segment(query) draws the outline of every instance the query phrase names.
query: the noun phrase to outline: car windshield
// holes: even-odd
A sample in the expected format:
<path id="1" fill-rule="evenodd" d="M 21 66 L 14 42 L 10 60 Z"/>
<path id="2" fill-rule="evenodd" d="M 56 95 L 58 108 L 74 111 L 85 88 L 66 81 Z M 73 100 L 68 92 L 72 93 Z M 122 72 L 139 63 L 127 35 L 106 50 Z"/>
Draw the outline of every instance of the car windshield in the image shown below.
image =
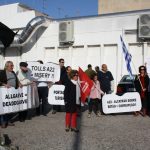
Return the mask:
<path id="1" fill-rule="evenodd" d="M 135 77 L 135 75 L 134 75 L 132 80 L 129 75 L 125 75 L 122 79 L 121 82 L 130 82 L 134 81 Z"/>

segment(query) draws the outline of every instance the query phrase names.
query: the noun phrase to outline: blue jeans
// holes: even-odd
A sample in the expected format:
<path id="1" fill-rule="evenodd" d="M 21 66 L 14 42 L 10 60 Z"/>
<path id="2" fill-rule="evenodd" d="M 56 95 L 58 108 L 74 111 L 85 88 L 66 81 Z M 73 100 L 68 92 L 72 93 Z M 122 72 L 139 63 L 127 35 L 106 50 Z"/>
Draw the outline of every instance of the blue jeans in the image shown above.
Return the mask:
<path id="1" fill-rule="evenodd" d="M 1 115 L 0 118 L 0 123 L 2 124 L 6 124 L 7 122 L 7 116 L 5 115 Z"/>

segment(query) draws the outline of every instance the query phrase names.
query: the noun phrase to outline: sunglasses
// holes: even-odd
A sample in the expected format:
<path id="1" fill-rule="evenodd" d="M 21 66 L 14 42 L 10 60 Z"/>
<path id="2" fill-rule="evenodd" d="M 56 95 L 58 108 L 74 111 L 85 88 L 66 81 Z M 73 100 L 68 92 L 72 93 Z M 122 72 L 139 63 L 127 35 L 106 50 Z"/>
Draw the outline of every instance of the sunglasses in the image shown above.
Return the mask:
<path id="1" fill-rule="evenodd" d="M 73 75 L 76 76 L 78 77 L 78 75 Z"/>
<path id="2" fill-rule="evenodd" d="M 65 62 L 60 62 L 63 63 Z"/>

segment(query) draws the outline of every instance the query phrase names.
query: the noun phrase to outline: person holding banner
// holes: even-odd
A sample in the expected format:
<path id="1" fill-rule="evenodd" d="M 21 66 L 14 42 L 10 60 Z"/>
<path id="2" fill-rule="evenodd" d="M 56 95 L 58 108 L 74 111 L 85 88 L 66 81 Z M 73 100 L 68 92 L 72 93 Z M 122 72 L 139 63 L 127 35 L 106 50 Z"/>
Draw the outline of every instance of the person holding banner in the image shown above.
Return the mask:
<path id="1" fill-rule="evenodd" d="M 40 107 L 41 109 L 41 105 L 38 105 L 40 106 L 36 108 L 36 115 L 38 116 L 42 114 L 43 116 L 47 116 L 47 110 L 46 112 L 48 101 L 47 103 L 48 99 L 47 100 L 48 96 L 48 82 L 41 82 L 37 81 L 38 93 L 39 97 L 39 101 L 42 102 L 42 111 L 41 111 Z M 39 63 L 42 64 L 43 64 L 43 61 L 42 60 L 38 60 Z"/>
<path id="2" fill-rule="evenodd" d="M 0 86 L 5 86 L 3 87 L 9 88 L 13 87 L 17 89 L 20 85 L 21 88 L 22 86 L 19 81 L 17 77 L 17 76 L 13 70 L 14 66 L 12 61 L 7 61 L 5 64 L 4 70 L 1 70 L 0 73 Z M 2 128 L 6 128 L 8 126 L 6 125 L 13 126 L 14 126 L 14 124 L 10 122 L 11 118 L 11 114 L 7 114 L 5 115 L 1 115 L 1 126 Z"/>
<path id="3" fill-rule="evenodd" d="M 64 63 L 65 63 L 63 58 L 60 58 L 59 61 L 59 65 L 61 70 L 60 75 L 60 80 L 54 84 L 61 84 L 65 85 L 66 81 L 67 83 L 68 78 L 65 66 L 64 67 Z M 56 112 L 61 110 L 61 106 L 59 105 L 53 105 L 53 109 L 52 114 L 56 114 Z"/>
<path id="4" fill-rule="evenodd" d="M 95 74 L 95 76 L 94 74 L 92 78 L 93 82 L 93 86 L 92 86 L 89 98 L 90 98 L 89 105 L 89 111 L 88 116 L 90 119 L 92 111 L 94 105 L 95 109 L 95 113 L 97 117 L 98 115 L 100 118 L 101 115 L 99 111 L 98 110 L 98 106 L 99 102 L 101 99 L 101 94 L 104 95 L 104 92 L 101 90 L 99 81 L 98 80 L 97 74 Z"/>
<path id="5" fill-rule="evenodd" d="M 139 68 L 139 72 L 140 74 L 136 76 L 134 84 L 135 84 L 136 91 L 140 94 L 142 105 L 142 109 L 140 113 L 143 113 L 142 114 L 142 116 L 146 116 L 147 107 L 149 106 L 147 106 L 148 100 L 148 90 L 149 82 L 149 78 L 147 74 L 146 67 L 144 66 L 140 66 Z M 137 116 L 139 113 L 137 112 L 135 112 L 135 116 Z"/>
<path id="6" fill-rule="evenodd" d="M 31 75 L 27 67 L 29 65 L 25 62 L 20 62 L 20 70 L 16 73 L 18 78 L 20 82 L 23 86 L 30 85 L 34 82 L 31 80 Z M 19 120 L 20 122 L 24 122 L 27 116 L 27 110 L 19 112 Z"/>
<path id="7" fill-rule="evenodd" d="M 64 95 L 64 99 L 66 112 L 66 118 L 65 116 L 66 123 L 65 121 L 66 127 L 66 131 L 67 133 L 70 129 L 71 127 L 71 131 L 78 132 L 80 131 L 77 128 L 77 102 L 80 97 L 79 90 L 80 92 L 80 89 L 77 82 L 78 80 L 78 71 L 76 70 L 72 70 L 70 73 L 70 79 L 72 80 L 68 80 L 68 81 L 65 85 Z"/>

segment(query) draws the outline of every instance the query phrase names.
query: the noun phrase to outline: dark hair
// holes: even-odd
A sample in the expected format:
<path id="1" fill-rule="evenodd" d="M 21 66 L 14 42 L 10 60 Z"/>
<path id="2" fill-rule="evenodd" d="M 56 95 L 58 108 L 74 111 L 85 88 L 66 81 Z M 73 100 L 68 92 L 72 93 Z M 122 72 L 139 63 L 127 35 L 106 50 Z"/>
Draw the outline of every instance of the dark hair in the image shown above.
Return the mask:
<path id="1" fill-rule="evenodd" d="M 70 79 L 73 79 L 74 76 L 78 74 L 78 71 L 76 70 L 71 70 L 71 72 L 69 74 Z"/>
<path id="2" fill-rule="evenodd" d="M 66 69 L 67 72 L 68 68 L 71 68 L 71 66 L 67 66 Z"/>
<path id="3" fill-rule="evenodd" d="M 43 61 L 41 60 L 36 61 L 39 62 L 41 64 L 43 64 Z"/>
<path id="4" fill-rule="evenodd" d="M 97 71 L 101 70 L 100 69 L 99 66 L 96 66 L 95 69 Z"/>
<path id="5" fill-rule="evenodd" d="M 140 70 L 144 70 L 146 73 L 147 71 L 145 66 L 140 66 L 139 69 L 139 73 L 142 71 Z M 142 69 L 142 68 L 143 68 L 144 69 Z"/>
<path id="6" fill-rule="evenodd" d="M 88 68 L 91 68 L 93 66 L 90 64 L 88 64 Z"/>
<path id="7" fill-rule="evenodd" d="M 20 64 L 20 67 L 27 67 L 29 65 L 25 62 L 20 62 L 19 66 Z"/>
<path id="8" fill-rule="evenodd" d="M 98 75 L 95 73 L 93 75 L 92 73 L 91 79 L 94 80 L 94 77 Z"/>
<path id="9" fill-rule="evenodd" d="M 59 62 L 64 61 L 64 60 L 65 59 L 61 58 L 60 57 Z"/>

